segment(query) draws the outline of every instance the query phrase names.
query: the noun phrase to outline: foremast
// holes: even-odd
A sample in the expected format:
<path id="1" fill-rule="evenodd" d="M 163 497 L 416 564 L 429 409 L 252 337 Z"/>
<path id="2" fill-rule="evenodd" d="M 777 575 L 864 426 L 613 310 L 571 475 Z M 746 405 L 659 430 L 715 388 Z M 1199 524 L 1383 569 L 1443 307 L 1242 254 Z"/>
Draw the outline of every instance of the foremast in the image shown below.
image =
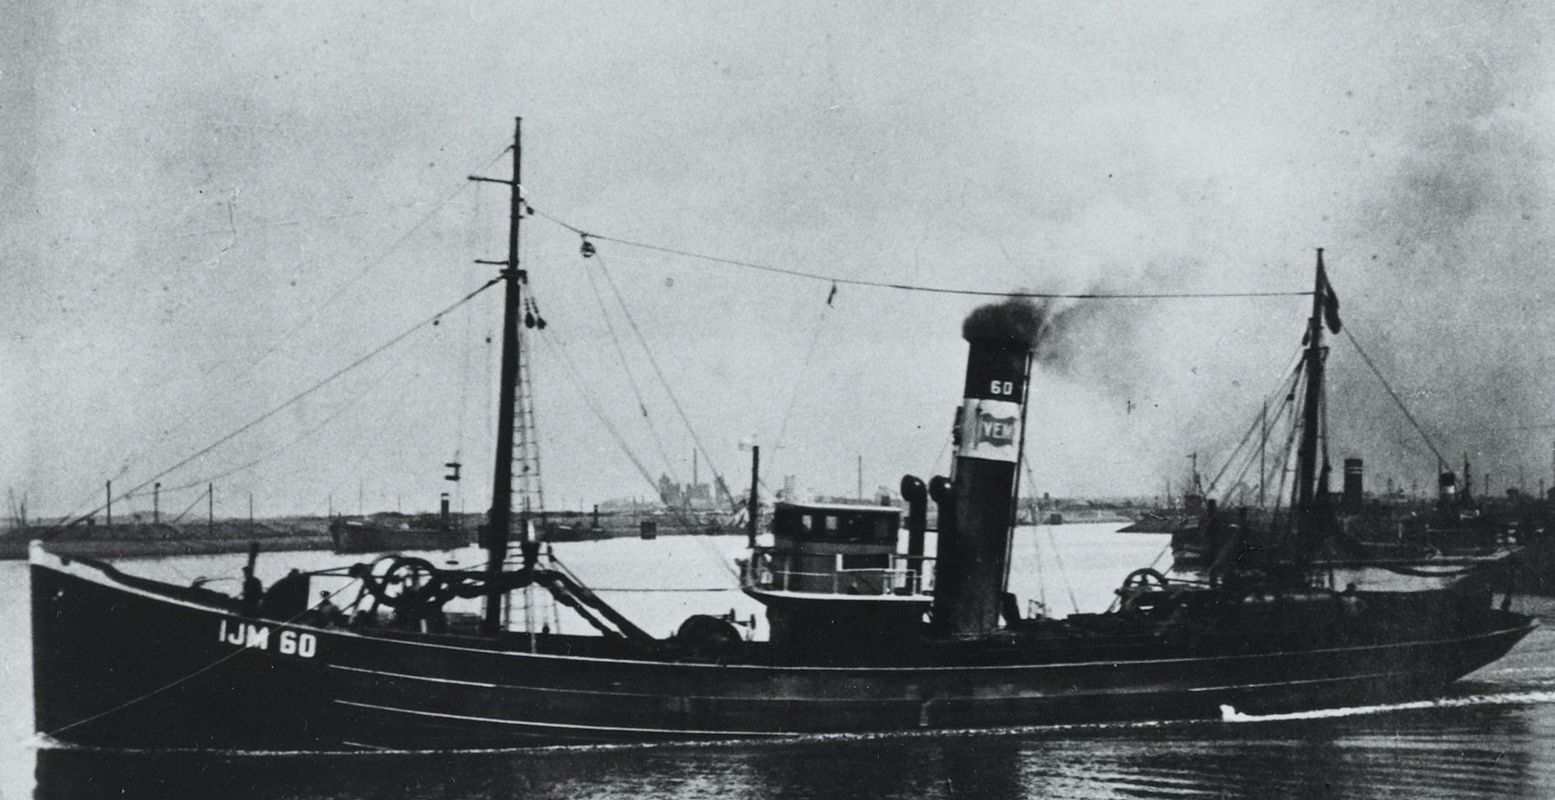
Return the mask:
<path id="1" fill-rule="evenodd" d="M 515 425 L 519 408 L 518 393 L 524 353 L 520 323 L 524 287 L 527 282 L 527 273 L 519 267 L 519 234 L 524 205 L 521 182 L 521 118 L 515 118 L 511 181 L 472 176 L 469 180 L 505 184 L 510 187 L 510 220 L 506 261 L 477 261 L 502 266 L 501 277 L 505 283 L 497 438 L 494 461 L 492 499 L 485 541 L 487 555 L 486 574 L 488 578 L 482 629 L 487 634 L 497 634 L 504 627 L 503 610 L 507 592 L 500 577 L 504 567 L 512 534 L 513 505 L 512 501 Z M 526 566 L 532 566 L 532 552 L 525 551 Z M 527 514 L 530 510 L 526 503 L 523 529 L 527 529 Z"/>

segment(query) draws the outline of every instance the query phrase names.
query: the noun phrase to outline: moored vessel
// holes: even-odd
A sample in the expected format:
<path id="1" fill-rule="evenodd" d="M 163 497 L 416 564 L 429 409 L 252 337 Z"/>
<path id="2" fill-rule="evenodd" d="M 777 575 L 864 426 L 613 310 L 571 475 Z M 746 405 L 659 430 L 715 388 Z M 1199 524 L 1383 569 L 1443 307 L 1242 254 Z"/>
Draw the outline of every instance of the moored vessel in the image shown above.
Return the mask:
<path id="1" fill-rule="evenodd" d="M 445 550 L 463 547 L 471 543 L 471 535 L 451 521 L 447 512 L 437 518 L 427 515 L 404 515 L 390 512 L 358 518 L 338 517 L 331 521 L 329 531 L 334 552 L 341 554 L 355 554 L 415 550 Z"/>

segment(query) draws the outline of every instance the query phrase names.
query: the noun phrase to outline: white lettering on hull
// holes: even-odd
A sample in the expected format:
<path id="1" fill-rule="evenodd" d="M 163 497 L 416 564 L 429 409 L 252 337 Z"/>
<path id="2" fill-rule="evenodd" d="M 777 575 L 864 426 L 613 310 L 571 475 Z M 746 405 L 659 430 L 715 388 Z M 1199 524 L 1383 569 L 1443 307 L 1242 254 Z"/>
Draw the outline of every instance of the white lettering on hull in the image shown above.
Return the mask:
<path id="1" fill-rule="evenodd" d="M 218 641 L 228 644 L 259 650 L 270 650 L 271 636 L 271 627 L 249 623 L 221 619 L 218 631 Z M 276 639 L 277 645 L 275 649 L 281 654 L 307 658 L 315 657 L 317 650 L 316 637 L 312 634 L 286 630 L 281 630 Z"/>

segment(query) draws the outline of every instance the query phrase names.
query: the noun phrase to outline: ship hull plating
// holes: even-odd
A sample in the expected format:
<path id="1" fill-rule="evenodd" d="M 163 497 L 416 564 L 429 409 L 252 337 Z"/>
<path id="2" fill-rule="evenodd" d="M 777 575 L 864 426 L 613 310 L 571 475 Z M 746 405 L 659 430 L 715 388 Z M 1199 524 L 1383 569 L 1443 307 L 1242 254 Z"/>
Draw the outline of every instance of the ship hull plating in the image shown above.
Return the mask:
<path id="1" fill-rule="evenodd" d="M 1533 627 L 1527 617 L 1491 611 L 1492 623 L 1457 636 L 1301 651 L 1165 657 L 1159 643 L 1117 647 L 1111 657 L 1066 660 L 1062 653 L 1044 655 L 1042 663 L 946 664 L 904 667 L 694 663 L 528 651 L 519 638 L 504 647 L 482 638 L 307 626 L 240 618 L 233 609 L 162 595 L 151 581 L 130 585 L 92 565 L 34 553 L 32 581 L 37 729 L 61 741 L 117 747 L 311 749 L 426 749 L 516 747 L 550 744 L 769 738 L 809 734 L 1052 725 L 1108 721 L 1219 717 L 1225 704 L 1247 714 L 1369 704 L 1437 694 L 1451 681 L 1503 655 Z M 567 649 L 566 637 L 553 637 L 542 649 Z"/>

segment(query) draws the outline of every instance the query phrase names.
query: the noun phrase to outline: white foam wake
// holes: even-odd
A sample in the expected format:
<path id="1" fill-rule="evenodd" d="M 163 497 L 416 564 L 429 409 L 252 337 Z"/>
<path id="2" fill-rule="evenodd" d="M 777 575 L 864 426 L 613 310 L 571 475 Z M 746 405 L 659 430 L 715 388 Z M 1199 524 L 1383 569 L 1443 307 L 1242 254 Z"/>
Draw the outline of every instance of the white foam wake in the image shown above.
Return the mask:
<path id="1" fill-rule="evenodd" d="M 1220 706 L 1223 721 L 1237 723 L 1321 719 L 1388 713 L 1397 711 L 1484 706 L 1539 704 L 1555 703 L 1555 691 L 1527 691 L 1473 695 L 1389 704 L 1322 709 L 1307 711 L 1264 715 L 1244 714 L 1228 704 Z"/>

